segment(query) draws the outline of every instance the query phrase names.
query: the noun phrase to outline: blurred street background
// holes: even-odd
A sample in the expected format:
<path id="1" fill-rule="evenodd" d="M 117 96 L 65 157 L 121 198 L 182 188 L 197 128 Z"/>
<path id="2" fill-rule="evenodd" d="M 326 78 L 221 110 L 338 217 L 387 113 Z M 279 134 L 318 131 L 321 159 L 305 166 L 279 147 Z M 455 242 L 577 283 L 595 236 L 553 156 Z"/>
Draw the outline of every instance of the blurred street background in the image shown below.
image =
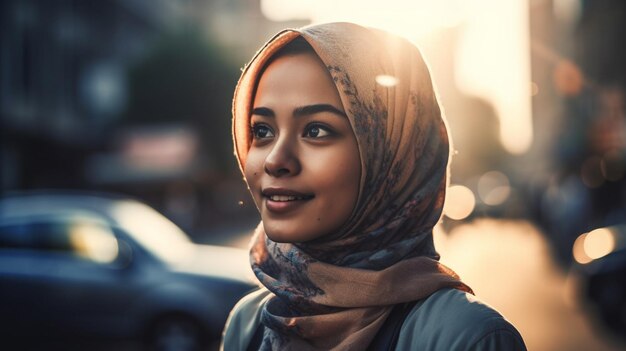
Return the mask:
<path id="1" fill-rule="evenodd" d="M 283 28 L 332 21 L 349 21 L 394 32 L 417 44 L 427 59 L 453 138 L 451 184 L 442 221 L 434 235 L 443 261 L 457 271 L 481 298 L 501 311 L 522 333 L 530 350 L 626 350 L 626 92 L 626 2 L 619 0 L 389 0 L 385 1 L 327 0 L 0 0 L 0 192 L 9 196 L 52 190 L 65 193 L 116 194 L 148 204 L 181 228 L 194 243 L 244 248 L 259 218 L 233 157 L 230 127 L 232 93 L 242 67 L 268 38 Z M 0 258 L 12 249 L 0 233 Z M 0 313 L 0 322 L 11 324 L 7 316 Z M 0 278 L 10 267 L 0 267 Z M 1 281 L 0 289 L 12 289 Z"/>

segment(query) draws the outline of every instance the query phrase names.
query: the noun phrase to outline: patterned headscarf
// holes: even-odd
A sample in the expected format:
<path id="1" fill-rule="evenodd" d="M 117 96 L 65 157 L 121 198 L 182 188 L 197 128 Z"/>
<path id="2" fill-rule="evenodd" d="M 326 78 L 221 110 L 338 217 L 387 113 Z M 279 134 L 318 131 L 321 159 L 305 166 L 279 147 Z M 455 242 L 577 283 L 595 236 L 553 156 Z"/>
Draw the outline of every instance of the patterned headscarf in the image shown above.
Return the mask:
<path id="1" fill-rule="evenodd" d="M 270 58 L 287 43 L 300 36 L 307 41 L 327 68 L 335 84 L 357 140 L 361 162 L 360 190 L 356 205 L 351 216 L 339 232 L 305 243 L 275 243 L 266 236 L 262 223 L 256 229 L 251 248 L 251 265 L 259 281 L 275 295 L 262 310 L 262 322 L 266 327 L 261 350 L 362 350 L 367 348 L 395 304 L 422 299 L 442 288 L 450 287 L 472 292 L 452 270 L 439 263 L 433 243 L 432 230 L 440 218 L 445 197 L 449 152 L 449 139 L 426 64 L 417 48 L 405 40 L 382 31 L 347 23 L 332 23 L 281 31 L 265 44 L 245 68 L 236 89 L 233 104 L 233 129 L 236 154 L 242 169 L 251 143 L 250 114 L 256 85 L 263 68 Z"/>

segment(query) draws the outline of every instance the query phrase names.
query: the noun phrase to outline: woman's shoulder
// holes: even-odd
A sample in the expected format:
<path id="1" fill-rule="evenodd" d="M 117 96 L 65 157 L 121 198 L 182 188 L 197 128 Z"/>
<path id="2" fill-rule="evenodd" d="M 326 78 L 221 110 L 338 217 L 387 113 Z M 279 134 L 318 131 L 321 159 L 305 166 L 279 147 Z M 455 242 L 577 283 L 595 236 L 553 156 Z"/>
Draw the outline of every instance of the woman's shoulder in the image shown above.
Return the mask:
<path id="1" fill-rule="evenodd" d="M 416 304 L 405 320 L 401 329 L 396 350 L 525 350 L 523 339 L 514 326 L 510 323 L 497 311 L 472 295 L 456 289 L 442 289 Z"/>
<path id="2" fill-rule="evenodd" d="M 226 323 L 222 337 L 222 341 L 221 350 L 245 350 L 253 336 L 260 323 L 260 318 L 261 308 L 273 294 L 264 288 L 260 288 L 243 297 L 233 308 Z"/>

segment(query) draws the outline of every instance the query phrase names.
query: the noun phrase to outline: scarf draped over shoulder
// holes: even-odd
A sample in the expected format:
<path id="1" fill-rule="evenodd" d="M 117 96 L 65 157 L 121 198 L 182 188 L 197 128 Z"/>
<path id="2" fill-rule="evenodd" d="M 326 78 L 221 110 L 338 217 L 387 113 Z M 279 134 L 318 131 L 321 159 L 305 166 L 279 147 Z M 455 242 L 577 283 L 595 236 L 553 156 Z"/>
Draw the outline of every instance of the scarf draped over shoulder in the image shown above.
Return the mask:
<path id="1" fill-rule="evenodd" d="M 275 243 L 266 236 L 262 223 L 256 229 L 252 242 L 250 258 L 253 271 L 261 283 L 275 295 L 262 310 L 262 322 L 266 327 L 261 350 L 365 350 L 384 322 L 394 304 L 422 299 L 443 288 L 454 288 L 472 292 L 453 271 L 438 262 L 439 257 L 433 245 L 432 230 L 440 218 L 445 197 L 449 155 L 449 138 L 427 67 L 418 49 L 406 40 L 382 31 L 347 23 L 330 23 L 281 31 L 264 45 L 245 68 L 236 89 L 233 104 L 233 131 L 237 158 L 242 169 L 251 143 L 249 119 L 256 84 L 266 62 L 283 46 L 297 37 L 304 38 L 326 66 L 335 84 L 357 140 L 361 162 L 361 176 L 358 200 L 352 214 L 340 231 L 306 243 Z"/>

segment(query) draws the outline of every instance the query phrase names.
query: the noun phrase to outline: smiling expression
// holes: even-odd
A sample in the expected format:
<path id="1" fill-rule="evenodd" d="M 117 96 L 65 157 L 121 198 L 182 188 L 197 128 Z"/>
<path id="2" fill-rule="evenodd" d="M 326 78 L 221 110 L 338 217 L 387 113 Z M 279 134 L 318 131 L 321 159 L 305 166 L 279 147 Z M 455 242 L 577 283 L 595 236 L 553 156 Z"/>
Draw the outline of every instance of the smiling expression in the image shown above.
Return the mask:
<path id="1" fill-rule="evenodd" d="M 244 167 L 244 172 L 253 197 L 261 215 L 265 231 L 269 238 L 277 242 L 305 242 L 338 231 L 351 215 L 357 201 L 361 168 L 357 142 L 335 86 L 330 75 L 319 58 L 311 52 L 278 57 L 267 66 L 258 83 L 250 121 L 251 125 L 252 141 Z"/>

